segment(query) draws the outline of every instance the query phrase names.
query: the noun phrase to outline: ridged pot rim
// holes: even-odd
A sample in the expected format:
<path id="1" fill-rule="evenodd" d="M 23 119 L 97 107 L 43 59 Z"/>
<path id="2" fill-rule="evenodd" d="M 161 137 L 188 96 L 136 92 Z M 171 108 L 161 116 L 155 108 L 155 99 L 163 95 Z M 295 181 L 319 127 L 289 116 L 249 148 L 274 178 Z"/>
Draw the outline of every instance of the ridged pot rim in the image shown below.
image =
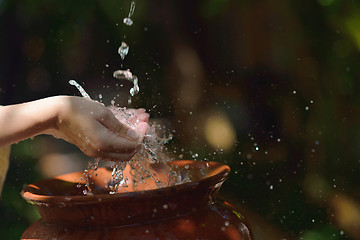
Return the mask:
<path id="1" fill-rule="evenodd" d="M 187 164 L 189 170 L 202 167 L 202 168 L 206 167 L 211 168 L 211 172 L 195 181 L 188 182 L 176 185 L 161 188 L 142 191 L 127 192 L 114 194 L 77 195 L 53 195 L 39 194 L 40 187 L 55 179 L 65 179 L 68 175 L 80 172 L 75 172 L 58 176 L 56 177 L 43 180 L 28 185 L 23 188 L 20 195 L 28 202 L 39 206 L 44 205 L 48 207 L 55 204 L 64 203 L 71 205 L 86 204 L 95 204 L 101 202 L 103 203 L 116 202 L 128 199 L 150 198 L 164 194 L 167 195 L 172 192 L 180 193 L 178 192 L 194 189 L 201 185 L 211 187 L 226 180 L 230 172 L 230 167 L 220 162 L 206 161 L 182 160 L 175 160 L 169 162 L 170 165 L 179 167 L 180 168 L 184 168 Z"/>

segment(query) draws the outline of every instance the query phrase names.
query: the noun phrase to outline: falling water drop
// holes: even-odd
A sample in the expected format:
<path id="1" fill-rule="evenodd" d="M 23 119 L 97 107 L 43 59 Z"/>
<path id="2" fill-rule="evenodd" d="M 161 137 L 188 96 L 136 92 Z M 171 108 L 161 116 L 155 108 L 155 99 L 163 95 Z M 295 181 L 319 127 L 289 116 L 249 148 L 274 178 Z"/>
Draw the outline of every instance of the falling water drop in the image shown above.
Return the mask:
<path id="1" fill-rule="evenodd" d="M 135 8 L 135 1 L 132 1 L 131 3 L 130 10 L 128 16 L 129 17 L 124 18 L 123 21 L 124 24 L 130 26 L 134 23 L 133 22 L 131 19 L 132 14 L 133 15 Z"/>
<path id="2" fill-rule="evenodd" d="M 138 79 L 134 74 L 134 76 L 132 80 L 134 85 L 130 90 L 130 95 L 133 96 L 138 93 L 140 89 L 139 90 Z"/>
<path id="3" fill-rule="evenodd" d="M 122 79 L 130 81 L 132 81 L 133 77 L 133 76 L 130 70 L 128 69 L 126 70 L 120 70 L 114 71 L 113 76 L 114 78 L 122 80 Z"/>
<path id="4" fill-rule="evenodd" d="M 133 15 L 135 8 L 135 1 L 132 1 L 131 3 L 130 10 L 128 16 L 129 17 L 131 17 Z"/>
<path id="5" fill-rule="evenodd" d="M 128 18 L 124 18 L 123 21 L 124 24 L 130 26 L 134 23 L 133 22 L 130 18 L 126 17 Z"/>
<path id="6" fill-rule="evenodd" d="M 118 79 L 122 79 L 130 81 L 133 83 L 133 87 L 130 90 L 130 95 L 133 96 L 139 92 L 138 78 L 134 75 L 133 75 L 129 69 L 125 70 L 118 70 L 113 73 L 113 77 Z"/>
<path id="7" fill-rule="evenodd" d="M 121 45 L 118 50 L 118 54 L 120 55 L 122 60 L 124 60 L 125 56 L 128 54 L 129 50 L 129 46 L 124 42 L 122 42 Z"/>

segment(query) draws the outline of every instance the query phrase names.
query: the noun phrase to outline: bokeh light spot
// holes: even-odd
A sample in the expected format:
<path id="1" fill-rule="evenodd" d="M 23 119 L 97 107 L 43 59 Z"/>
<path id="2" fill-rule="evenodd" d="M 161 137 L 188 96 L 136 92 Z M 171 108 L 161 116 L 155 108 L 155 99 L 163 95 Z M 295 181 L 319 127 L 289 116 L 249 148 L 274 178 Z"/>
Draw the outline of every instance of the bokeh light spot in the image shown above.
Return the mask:
<path id="1" fill-rule="evenodd" d="M 236 133 L 233 125 L 229 119 L 225 114 L 220 112 L 221 113 L 214 114 L 206 120 L 204 130 L 205 138 L 210 145 L 215 148 L 219 147 L 220 148 L 224 150 L 228 150 L 232 148 L 235 144 L 236 137 Z"/>

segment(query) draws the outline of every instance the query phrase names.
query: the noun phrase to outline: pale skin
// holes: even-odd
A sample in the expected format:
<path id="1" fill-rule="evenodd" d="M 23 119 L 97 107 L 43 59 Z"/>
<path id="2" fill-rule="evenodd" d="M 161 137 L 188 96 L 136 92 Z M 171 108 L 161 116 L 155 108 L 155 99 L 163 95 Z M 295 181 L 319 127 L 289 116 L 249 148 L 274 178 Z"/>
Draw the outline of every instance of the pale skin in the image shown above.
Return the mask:
<path id="1" fill-rule="evenodd" d="M 122 161 L 128 161 L 138 150 L 146 132 L 150 126 L 147 123 L 149 116 L 144 109 L 139 109 L 135 110 L 135 115 L 131 122 L 138 122 L 136 129 L 133 129 L 123 124 L 116 119 L 112 112 L 101 103 L 81 97 L 67 96 L 56 96 L 25 103 L 0 107 L 0 147 L 12 144 L 31 137 L 41 134 L 50 134 L 58 138 L 61 138 L 75 145 L 88 156 L 101 158 L 105 160 Z"/>

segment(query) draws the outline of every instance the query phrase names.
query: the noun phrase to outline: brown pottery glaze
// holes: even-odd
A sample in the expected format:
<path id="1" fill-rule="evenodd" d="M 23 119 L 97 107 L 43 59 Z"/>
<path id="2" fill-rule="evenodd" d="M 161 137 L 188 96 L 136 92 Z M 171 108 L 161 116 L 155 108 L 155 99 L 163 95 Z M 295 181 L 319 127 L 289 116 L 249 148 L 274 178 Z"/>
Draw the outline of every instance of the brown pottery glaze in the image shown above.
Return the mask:
<path id="1" fill-rule="evenodd" d="M 235 209 L 225 202 L 215 200 L 215 196 L 220 187 L 227 177 L 230 171 L 229 167 L 221 163 L 180 160 L 182 161 L 172 161 L 169 165 L 183 177 L 188 176 L 192 181 L 169 187 L 159 188 L 153 187 L 151 182 L 145 183 L 150 186 L 131 191 L 124 191 L 117 194 L 110 194 L 106 187 L 111 179 L 111 169 L 99 168 L 92 178 L 91 188 L 95 195 L 84 195 L 83 190 L 87 190 L 84 180 L 80 180 L 84 172 L 76 172 L 41 181 L 27 186 L 21 192 L 22 197 L 28 202 L 34 205 L 42 217 L 27 229 L 22 235 L 21 240 L 74 240 L 84 239 L 91 240 L 129 240 L 133 239 L 164 240 L 183 240 L 187 239 L 216 240 L 252 240 L 249 229 L 245 223 L 242 215 Z"/>

